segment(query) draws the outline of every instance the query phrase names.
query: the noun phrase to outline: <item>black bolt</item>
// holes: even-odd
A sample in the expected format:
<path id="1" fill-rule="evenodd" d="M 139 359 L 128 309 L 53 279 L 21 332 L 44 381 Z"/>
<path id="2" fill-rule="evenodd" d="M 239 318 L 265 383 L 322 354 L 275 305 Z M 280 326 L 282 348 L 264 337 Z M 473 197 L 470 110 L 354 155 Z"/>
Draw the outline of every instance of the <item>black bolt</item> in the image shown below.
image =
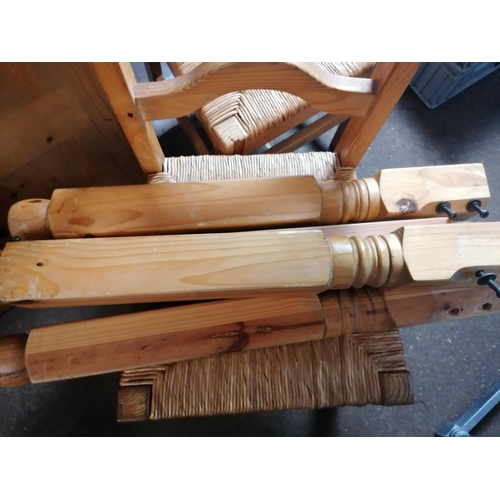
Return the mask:
<path id="1" fill-rule="evenodd" d="M 458 213 L 452 210 L 451 211 L 451 206 L 449 202 L 445 201 L 444 202 L 440 202 L 436 207 L 436 212 L 439 214 L 444 214 L 448 215 L 449 219 L 455 219 Z"/>
<path id="2" fill-rule="evenodd" d="M 489 211 L 481 208 L 482 204 L 480 200 L 474 199 L 476 200 L 472 200 L 468 203 L 466 208 L 468 212 L 477 212 L 481 218 L 487 218 L 489 215 Z"/>
<path id="3" fill-rule="evenodd" d="M 486 285 L 496 292 L 496 296 L 500 299 L 500 285 L 495 282 L 497 276 L 493 273 L 487 273 L 483 270 L 478 270 L 475 275 L 478 279 L 477 284 L 482 286 Z"/>
<path id="4" fill-rule="evenodd" d="M 11 236 L 11 241 L 14 242 L 16 242 L 21 241 L 21 237 L 17 236 L 13 236 L 12 238 Z"/>

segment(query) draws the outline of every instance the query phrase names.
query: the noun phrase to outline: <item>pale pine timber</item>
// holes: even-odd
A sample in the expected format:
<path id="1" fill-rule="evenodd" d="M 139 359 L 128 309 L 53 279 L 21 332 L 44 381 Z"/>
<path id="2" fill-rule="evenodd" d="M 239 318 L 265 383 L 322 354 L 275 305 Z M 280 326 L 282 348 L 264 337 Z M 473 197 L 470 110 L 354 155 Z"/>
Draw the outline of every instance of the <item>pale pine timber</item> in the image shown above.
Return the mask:
<path id="1" fill-rule="evenodd" d="M 26 384 L 30 382 L 25 365 L 25 357 L 24 353 L 28 336 L 25 334 L 19 334 L 15 335 L 11 335 L 0 338 L 0 387 L 13 387 Z"/>
<path id="2" fill-rule="evenodd" d="M 271 147 L 264 152 L 264 154 L 280 154 L 294 151 L 309 143 L 336 126 L 348 119 L 345 116 L 325 115 L 314 122 Z"/>
<path id="3" fill-rule="evenodd" d="M 210 152 L 188 117 L 178 117 L 177 120 L 184 132 L 189 138 L 195 150 L 198 155 L 209 155 Z"/>
<path id="4" fill-rule="evenodd" d="M 360 333 L 383 332 L 399 327 L 446 321 L 469 317 L 478 317 L 500 311 L 500 303 L 491 290 L 485 287 L 440 289 L 429 287 L 401 287 L 390 290 L 365 287 L 359 290 L 329 291 L 318 297 L 312 294 L 296 296 L 269 296 L 192 304 L 105 318 L 101 318 L 36 328 L 31 331 L 26 348 L 25 363 L 32 383 L 86 376 L 176 362 L 221 354 L 324 339 Z M 22 359 L 23 348 L 9 344 L 9 359 Z M 10 336 L 2 340 L 5 346 Z"/>
<path id="5" fill-rule="evenodd" d="M 392 234 L 363 237 L 326 236 L 320 229 L 261 231 L 211 234 L 35 241 L 8 243 L 0 259 L 0 303 L 31 307 L 152 302 L 245 297 L 258 295 L 302 293 L 307 292 L 319 293 L 331 289 L 358 288 L 367 285 L 375 287 L 401 285 L 405 283 L 451 285 L 457 284 L 475 285 L 477 270 L 500 272 L 500 222 L 406 226 Z"/>
<path id="6" fill-rule="evenodd" d="M 228 94 L 209 103 L 196 112 L 198 119 L 203 126 L 217 154 L 231 155 L 236 154 L 249 154 L 303 123 L 318 113 L 314 108 L 295 96 L 286 93 L 269 90 L 241 90 L 237 92 Z M 372 73 L 375 63 L 313 63 L 331 73 L 352 77 L 367 77 Z M 176 78 L 192 70 L 200 63 L 167 63 Z M 316 122 L 291 135 L 299 135 L 313 141 L 315 135 L 321 133 Z M 298 144 L 294 140 L 292 144 L 288 143 L 285 148 L 294 147 Z M 278 145 L 278 151 L 283 152 Z M 330 116 L 335 120 L 336 116 Z"/>
<path id="7" fill-rule="evenodd" d="M 132 186 L 62 189 L 54 191 L 51 200 L 26 200 L 13 205 L 9 213 L 8 221 L 11 234 L 27 240 L 50 238 L 75 238 L 87 236 L 124 236 L 257 228 L 288 226 L 332 224 L 380 220 L 437 217 L 436 206 L 443 201 L 448 201 L 462 220 L 478 214 L 467 211 L 467 204 L 473 199 L 479 199 L 485 208 L 488 204 L 490 195 L 483 164 L 464 164 L 447 166 L 392 169 L 379 171 L 373 178 L 317 182 L 313 176 L 302 176 L 278 178 L 154 184 Z"/>
<path id="8" fill-rule="evenodd" d="M 286 293 L 327 290 L 331 278 L 332 264 L 330 246 L 320 230 L 304 231 L 280 230 L 245 233 L 228 233 L 117 238 L 94 238 L 67 240 L 23 241 L 7 245 L 0 259 L 0 291 L 1 303 L 14 303 L 27 306 L 130 303 L 217 298 L 227 298 L 227 293 L 242 296 L 280 292 Z"/>
<path id="9" fill-rule="evenodd" d="M 476 271 L 482 270 L 499 274 L 500 244 L 500 223 L 486 223 L 466 224 L 448 224 L 445 231 L 435 226 L 419 227 L 408 227 L 404 229 L 403 242 L 404 254 L 409 272 L 414 282 L 435 282 L 452 281 L 456 283 L 474 283 Z"/>
<path id="10" fill-rule="evenodd" d="M 289 93 L 301 98 L 319 111 L 338 115 L 365 116 L 377 98 L 374 82 L 370 79 L 345 77 L 331 74 L 312 63 L 286 63 L 282 62 L 270 63 L 209 63 L 201 64 L 188 73 L 171 80 L 156 82 L 135 84 L 134 89 L 135 102 L 143 119 L 147 121 L 182 117 L 194 112 L 209 102 L 224 95 L 246 89 L 276 90 Z"/>
<path id="11" fill-rule="evenodd" d="M 413 63 L 396 62 L 385 64 L 377 64 L 371 77 L 376 83 L 379 93 L 377 100 L 371 108 L 367 115 L 361 117 L 353 115 L 342 130 L 339 138 L 335 137 L 331 147 L 339 156 L 343 167 L 356 167 L 370 146 L 421 64 L 417 62 Z"/>
<path id="12" fill-rule="evenodd" d="M 94 62 L 93 67 L 107 96 L 115 114 L 140 165 L 144 172 L 149 173 L 161 172 L 164 158 L 163 152 L 157 138 L 152 124 L 137 112 L 133 94 L 134 88 L 137 84 L 133 71 L 129 63 Z"/>
<path id="13" fill-rule="evenodd" d="M 436 208 L 439 201 L 448 201 L 457 215 L 457 220 L 469 218 L 472 214 L 467 211 L 467 204 L 477 195 L 483 206 L 487 206 L 491 197 L 484 167 L 480 162 L 473 164 L 451 165 L 390 169 L 378 171 L 373 177 L 379 186 L 381 201 L 378 219 L 394 219 L 399 213 L 402 218 L 413 213 L 421 217 L 432 217 L 436 212 Z"/>

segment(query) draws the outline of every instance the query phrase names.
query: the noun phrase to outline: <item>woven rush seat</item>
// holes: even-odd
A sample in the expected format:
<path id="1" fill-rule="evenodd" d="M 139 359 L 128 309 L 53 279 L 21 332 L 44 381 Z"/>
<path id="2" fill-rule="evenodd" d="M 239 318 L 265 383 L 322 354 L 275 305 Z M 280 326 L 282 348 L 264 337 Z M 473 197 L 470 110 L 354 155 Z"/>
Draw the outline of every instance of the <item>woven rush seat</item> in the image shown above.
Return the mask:
<path id="1" fill-rule="evenodd" d="M 336 153 L 328 152 L 311 152 L 299 154 L 295 153 L 258 155 L 240 155 L 224 156 L 220 155 L 175 157 L 167 157 L 164 161 L 164 172 L 150 175 L 149 182 L 193 182 L 242 179 L 248 179 L 313 175 L 317 181 L 325 181 L 334 177 L 338 179 L 341 174 L 340 164 Z M 352 176 L 352 169 L 348 172 Z"/>
<path id="2" fill-rule="evenodd" d="M 343 406 L 360 406 L 371 404 L 394 406 L 414 403 L 409 374 L 403 355 L 403 348 L 398 330 L 380 333 L 353 334 L 340 337 L 250 351 L 238 352 L 153 367 L 122 372 L 118 394 L 117 420 L 121 422 L 230 414 L 296 409 L 314 409 Z"/>
<path id="3" fill-rule="evenodd" d="M 216 99 L 201 108 L 197 114 L 218 153 L 229 154 L 252 152 L 243 150 L 245 144 L 255 142 L 259 137 L 263 136 L 262 145 L 276 137 L 263 135 L 285 121 L 290 120 L 290 129 L 318 113 L 317 111 L 301 99 L 295 96 L 282 92 L 269 90 L 244 90 L 239 92 L 233 92 Z M 315 63 L 323 70 L 335 75 L 349 77 L 369 77 L 376 63 L 360 62 L 319 62 Z M 195 62 L 168 63 L 175 76 L 182 76 L 195 68 L 201 63 Z"/>

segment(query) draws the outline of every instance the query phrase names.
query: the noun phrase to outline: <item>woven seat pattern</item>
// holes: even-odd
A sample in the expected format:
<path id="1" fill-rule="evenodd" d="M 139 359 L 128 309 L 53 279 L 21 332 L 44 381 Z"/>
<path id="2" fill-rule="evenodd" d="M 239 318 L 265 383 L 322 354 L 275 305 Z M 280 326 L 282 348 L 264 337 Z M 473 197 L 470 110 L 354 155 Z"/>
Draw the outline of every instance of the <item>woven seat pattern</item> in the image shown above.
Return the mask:
<path id="1" fill-rule="evenodd" d="M 201 108 L 198 115 L 214 146 L 218 152 L 225 154 L 232 154 L 239 151 L 238 144 L 247 141 L 253 140 L 267 131 L 293 117 L 308 107 L 307 103 L 295 96 L 283 92 L 267 90 L 244 90 L 237 92 L 233 92 L 216 99 Z M 358 62 L 318 62 L 317 65 L 323 70 L 336 75 L 350 77 L 369 77 L 376 63 Z M 175 76 L 183 75 L 195 68 L 200 62 L 180 62 L 169 64 Z"/>

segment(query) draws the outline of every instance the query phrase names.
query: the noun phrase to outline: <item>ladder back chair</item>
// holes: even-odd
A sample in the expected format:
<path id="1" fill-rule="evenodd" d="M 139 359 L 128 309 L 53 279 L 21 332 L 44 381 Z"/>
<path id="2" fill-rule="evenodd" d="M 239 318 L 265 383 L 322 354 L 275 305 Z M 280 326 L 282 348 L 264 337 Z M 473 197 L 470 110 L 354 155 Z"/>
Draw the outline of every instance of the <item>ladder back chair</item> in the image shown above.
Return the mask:
<path id="1" fill-rule="evenodd" d="M 333 139 L 331 149 L 338 155 L 342 168 L 356 167 L 409 83 L 420 63 L 378 63 L 373 66 L 361 63 L 352 65 L 335 63 L 170 63 L 177 77 L 169 80 L 137 83 L 130 63 L 94 63 L 95 69 L 123 130 L 143 170 L 149 174 L 163 171 L 164 155 L 150 121 L 177 117 L 188 132 L 200 153 L 209 154 L 186 116 L 197 111 L 217 151 L 226 154 L 247 154 L 319 112 L 328 113 L 312 124 L 312 129 L 304 128 L 298 138 L 287 138 L 283 147 L 269 149 L 269 153 L 287 152 L 294 149 L 343 121 Z M 151 78 L 160 77 L 157 65 Z M 359 77 L 372 69 L 370 78 Z M 243 129 L 247 130 L 247 136 L 243 137 Z M 278 101 L 283 105 L 279 110 Z"/>

